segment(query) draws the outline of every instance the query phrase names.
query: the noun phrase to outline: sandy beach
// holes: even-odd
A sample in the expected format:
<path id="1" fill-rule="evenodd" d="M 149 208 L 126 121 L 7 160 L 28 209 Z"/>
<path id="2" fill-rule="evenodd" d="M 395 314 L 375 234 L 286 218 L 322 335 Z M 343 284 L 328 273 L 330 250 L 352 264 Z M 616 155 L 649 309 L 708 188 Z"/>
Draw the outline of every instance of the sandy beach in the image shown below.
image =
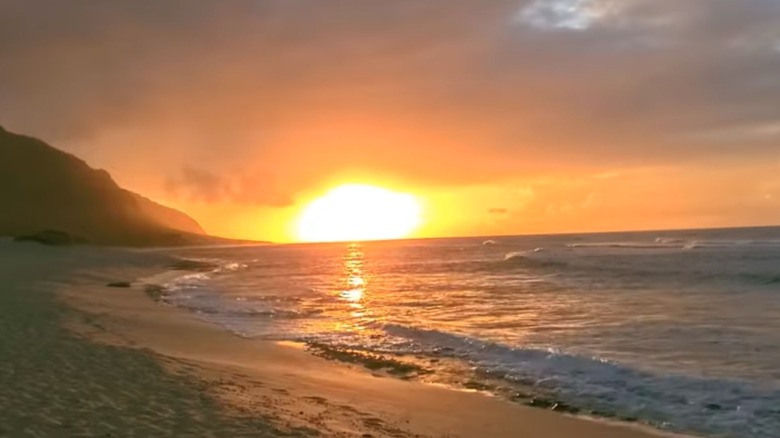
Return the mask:
<path id="1" fill-rule="evenodd" d="M 196 318 L 192 313 L 156 302 L 143 288 L 161 280 L 163 258 L 159 255 L 95 249 L 49 249 L 3 242 L 0 254 L 3 284 L 0 294 L 3 362 L 0 366 L 0 436 L 318 436 L 351 437 L 550 437 L 648 438 L 659 434 L 631 425 L 607 423 L 523 406 L 475 392 L 467 392 L 391 378 L 354 365 L 333 362 L 312 355 L 297 346 L 241 338 Z M 106 287 L 111 281 L 132 281 L 130 288 Z"/>

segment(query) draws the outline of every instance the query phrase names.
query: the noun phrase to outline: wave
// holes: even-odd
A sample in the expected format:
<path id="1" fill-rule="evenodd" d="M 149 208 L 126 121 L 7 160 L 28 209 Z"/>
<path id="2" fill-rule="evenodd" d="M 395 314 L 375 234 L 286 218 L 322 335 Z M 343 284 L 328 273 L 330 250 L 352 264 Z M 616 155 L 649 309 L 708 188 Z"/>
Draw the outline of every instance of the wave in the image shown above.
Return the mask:
<path id="1" fill-rule="evenodd" d="M 558 267 L 565 267 L 569 264 L 551 254 L 549 255 L 545 254 L 541 255 L 543 252 L 543 248 L 537 248 L 532 251 L 524 251 L 510 252 L 505 254 L 503 262 L 511 264 L 514 267 L 519 266 L 531 268 Z"/>
<path id="2" fill-rule="evenodd" d="M 172 270 L 183 271 L 208 272 L 219 268 L 220 264 L 214 260 L 204 259 L 194 259 L 175 257 L 173 262 L 169 263 L 168 268 Z"/>
<path id="3" fill-rule="evenodd" d="M 693 282 L 706 282 L 717 288 L 729 284 L 746 286 L 751 285 L 763 286 L 780 284 L 780 271 L 772 261 L 780 256 L 757 251 L 746 253 L 743 266 L 729 266 L 725 267 L 716 260 L 695 258 L 686 255 L 684 251 L 676 251 L 676 258 L 668 258 L 665 252 L 662 260 L 657 258 L 652 254 L 660 254 L 653 251 L 636 253 L 587 253 L 574 250 L 546 250 L 539 249 L 532 251 L 518 251 L 506 253 L 501 261 L 486 266 L 485 270 L 500 271 L 529 270 L 537 274 L 555 274 L 556 282 L 562 284 L 568 279 L 581 286 L 594 282 L 603 287 L 605 280 L 619 288 L 625 282 L 645 282 L 654 281 L 663 283 L 680 281 Z M 682 250 L 692 250 L 700 247 L 689 244 L 678 248 Z M 631 248 L 641 248 L 632 244 Z M 606 244 L 598 244 L 600 248 Z"/>
<path id="4" fill-rule="evenodd" d="M 168 268 L 175 271 L 181 271 L 188 272 L 181 275 L 160 286 L 169 291 L 196 287 L 217 275 L 230 273 L 247 268 L 246 264 L 216 259 L 202 259 L 175 257 L 173 262 L 168 264 Z"/>
<path id="5" fill-rule="evenodd" d="M 765 279 L 764 284 L 770 285 L 775 284 L 780 284 L 780 275 L 776 275 L 778 276 L 775 276 L 768 278 Z"/>
<path id="6" fill-rule="evenodd" d="M 679 245 L 685 248 L 692 248 L 707 247 L 716 248 L 739 247 L 751 246 L 766 247 L 771 247 L 780 246 L 780 240 L 774 239 L 692 239 L 668 237 L 656 237 L 655 242 L 659 244 Z"/>
<path id="7" fill-rule="evenodd" d="M 688 242 L 688 241 L 689 240 L 680 238 L 664 237 L 657 237 L 655 240 L 656 243 L 663 244 L 684 244 Z"/>
<path id="8" fill-rule="evenodd" d="M 303 311 L 288 309 L 266 309 L 244 308 L 233 308 L 229 309 L 221 306 L 212 306 L 188 302 L 180 301 L 175 305 L 198 314 L 215 315 L 227 318 L 235 317 L 258 318 L 285 319 L 294 319 L 309 318 L 321 314 L 323 310 L 313 310 Z"/>
<path id="9" fill-rule="evenodd" d="M 310 318 L 322 313 L 320 309 L 301 310 L 289 307 L 281 308 L 274 306 L 269 306 L 270 302 L 259 297 L 240 297 L 228 298 L 208 287 L 207 282 L 213 278 L 209 273 L 197 273 L 182 276 L 164 285 L 149 285 L 154 288 L 153 292 L 158 300 L 171 305 L 182 308 L 197 314 L 218 316 L 222 318 L 254 318 L 277 319 L 293 319 Z M 295 303 L 298 299 L 292 296 L 281 300 L 274 297 L 273 302 L 277 303 L 284 301 Z M 211 273 L 220 272 L 224 269 L 231 270 L 240 269 L 240 267 L 231 266 L 217 268 Z"/>
<path id="10" fill-rule="evenodd" d="M 680 248 L 681 245 L 674 243 L 658 242 L 654 243 L 646 242 L 648 243 L 640 242 L 600 242 L 598 243 L 572 243 L 565 245 L 569 248 L 612 248 L 635 249 L 669 249 Z"/>
<path id="11" fill-rule="evenodd" d="M 566 247 L 574 249 L 591 248 L 641 249 L 679 249 L 688 250 L 700 248 L 729 248 L 748 247 L 752 246 L 757 247 L 775 247 L 780 246 L 780 240 L 729 240 L 691 239 L 672 237 L 658 237 L 651 241 L 599 242 L 574 242 L 566 244 Z"/>
<path id="12" fill-rule="evenodd" d="M 737 277 L 741 280 L 745 282 L 760 285 L 771 285 L 780 284 L 780 273 L 744 273 L 742 274 L 737 274 Z"/>
<path id="13" fill-rule="evenodd" d="M 173 270 L 186 272 L 163 284 L 147 284 L 146 293 L 155 300 L 191 311 L 198 314 L 215 315 L 226 317 L 304 318 L 312 315 L 294 310 L 271 308 L 260 308 L 247 302 L 249 300 L 238 298 L 233 300 L 227 299 L 207 287 L 208 282 L 220 275 L 229 274 L 249 267 L 245 264 L 217 259 L 183 258 L 177 256 L 174 261 L 167 266 Z"/>
<path id="14" fill-rule="evenodd" d="M 765 406 L 780 406 L 780 389 L 768 387 L 761 388 L 742 381 L 717 379 L 648 372 L 599 358 L 579 356 L 550 349 L 518 348 L 445 332 L 388 324 L 383 329 L 390 335 L 409 339 L 415 346 L 409 349 L 467 360 L 482 373 L 524 386 L 545 396 L 552 396 L 573 405 L 599 412 L 613 412 L 619 417 L 645 419 L 651 425 L 676 431 L 733 436 L 771 436 L 771 432 L 780 429 L 780 410 L 768 410 Z M 746 424 L 752 428 L 752 435 L 745 435 Z"/>
<path id="15" fill-rule="evenodd" d="M 173 261 L 168 263 L 167 267 L 172 270 L 179 271 L 206 272 L 230 272 L 242 269 L 247 268 L 247 264 L 212 258 L 195 258 L 173 257 Z"/>

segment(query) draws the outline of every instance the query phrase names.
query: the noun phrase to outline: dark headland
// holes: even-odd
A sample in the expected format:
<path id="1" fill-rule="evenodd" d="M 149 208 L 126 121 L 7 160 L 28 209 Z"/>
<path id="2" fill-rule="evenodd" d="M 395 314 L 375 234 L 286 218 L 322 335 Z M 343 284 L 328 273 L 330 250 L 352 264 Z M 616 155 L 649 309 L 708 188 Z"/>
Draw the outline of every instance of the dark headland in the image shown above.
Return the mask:
<path id="1" fill-rule="evenodd" d="M 87 163 L 75 156 L 57 149 L 38 139 L 9 132 L 0 125 L 0 236 L 57 244 L 85 242 L 98 245 L 133 246 L 164 246 L 248 243 L 209 236 L 194 219 L 182 212 L 162 205 L 119 186 L 107 171 L 92 168 Z"/>

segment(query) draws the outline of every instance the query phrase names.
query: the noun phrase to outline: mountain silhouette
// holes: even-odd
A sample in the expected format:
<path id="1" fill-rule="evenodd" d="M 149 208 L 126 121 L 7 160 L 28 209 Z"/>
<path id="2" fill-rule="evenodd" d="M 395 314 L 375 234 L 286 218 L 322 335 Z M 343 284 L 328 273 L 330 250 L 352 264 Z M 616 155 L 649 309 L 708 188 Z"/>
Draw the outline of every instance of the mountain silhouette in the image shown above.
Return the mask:
<path id="1" fill-rule="evenodd" d="M 53 230 L 81 238 L 93 244 L 127 246 L 156 246 L 212 243 L 215 238 L 208 237 L 196 221 L 184 213 L 159 204 L 119 186 L 105 170 L 94 169 L 77 157 L 57 149 L 36 138 L 10 133 L 0 126 L 0 236 L 22 236 Z"/>

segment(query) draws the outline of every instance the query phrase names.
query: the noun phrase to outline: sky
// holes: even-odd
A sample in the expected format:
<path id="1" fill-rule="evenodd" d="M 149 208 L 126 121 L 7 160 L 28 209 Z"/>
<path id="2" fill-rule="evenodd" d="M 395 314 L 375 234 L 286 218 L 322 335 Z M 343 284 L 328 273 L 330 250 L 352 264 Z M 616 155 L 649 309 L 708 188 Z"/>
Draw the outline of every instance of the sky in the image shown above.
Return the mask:
<path id="1" fill-rule="evenodd" d="M 368 183 L 416 195 L 424 205 L 424 223 L 414 236 L 482 235 L 763 225 L 780 223 L 780 0 L 365 0 L 130 0 L 122 1 L 0 0 L 0 123 L 9 130 L 34 135 L 109 171 L 121 185 L 191 214 L 213 235 L 283 241 L 295 240 L 291 226 L 306 204 L 333 186 L 344 183 Z"/>

